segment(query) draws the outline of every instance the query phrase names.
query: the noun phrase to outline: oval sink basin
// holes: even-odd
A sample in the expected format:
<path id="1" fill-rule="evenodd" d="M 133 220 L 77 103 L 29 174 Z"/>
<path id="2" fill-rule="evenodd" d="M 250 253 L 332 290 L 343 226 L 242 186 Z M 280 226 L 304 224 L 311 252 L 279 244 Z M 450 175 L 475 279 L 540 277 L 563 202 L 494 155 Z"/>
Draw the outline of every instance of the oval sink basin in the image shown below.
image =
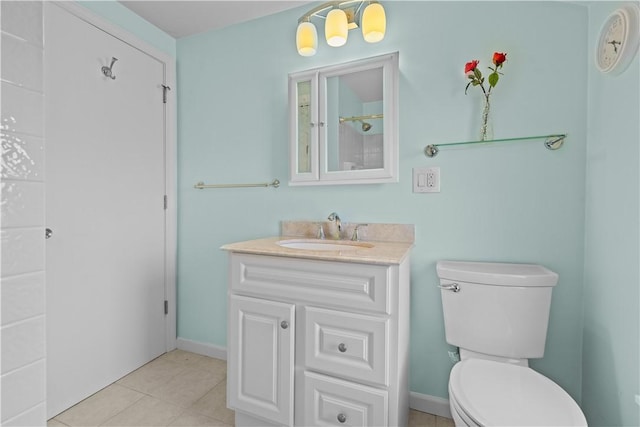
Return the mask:
<path id="1" fill-rule="evenodd" d="M 293 239 L 289 240 L 283 240 L 276 242 L 279 246 L 292 249 L 297 249 L 315 251 L 345 251 L 371 248 L 375 245 L 369 243 L 349 241 L 337 241 L 314 239 Z"/>

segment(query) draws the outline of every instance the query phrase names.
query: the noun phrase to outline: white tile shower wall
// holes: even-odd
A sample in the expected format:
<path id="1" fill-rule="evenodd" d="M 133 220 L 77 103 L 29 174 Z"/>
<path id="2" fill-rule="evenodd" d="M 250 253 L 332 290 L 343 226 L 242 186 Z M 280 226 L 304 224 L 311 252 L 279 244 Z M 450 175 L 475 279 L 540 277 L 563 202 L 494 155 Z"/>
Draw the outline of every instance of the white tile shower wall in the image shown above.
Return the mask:
<path id="1" fill-rule="evenodd" d="M 45 328 L 44 196 L 43 63 L 43 2 L 13 2 L 1 1 L 0 5 L 2 54 L 0 72 L 1 84 L 0 129 L 2 149 L 2 161 L 0 173 L 0 249 L 1 353 L 2 357 L 0 384 L 2 390 L 0 406 L 0 422 L 3 426 L 46 425 Z"/>
<path id="2" fill-rule="evenodd" d="M 340 163 L 338 166 L 340 170 L 359 169 L 372 169 L 384 167 L 383 150 L 383 134 L 366 134 L 358 130 L 359 126 L 359 122 L 345 122 L 340 125 L 339 137 L 340 141 L 347 141 L 348 143 L 339 144 L 339 155 Z"/>
<path id="3" fill-rule="evenodd" d="M 373 134 L 371 135 L 367 135 L 364 139 L 364 146 L 363 150 L 364 162 L 364 168 L 367 169 L 384 168 L 383 147 L 383 134 Z"/>
<path id="4" fill-rule="evenodd" d="M 336 170 L 363 169 L 363 135 L 355 129 L 355 122 L 345 122 L 340 125 L 339 132 L 339 140 L 344 143 L 339 144 L 339 163 Z"/>

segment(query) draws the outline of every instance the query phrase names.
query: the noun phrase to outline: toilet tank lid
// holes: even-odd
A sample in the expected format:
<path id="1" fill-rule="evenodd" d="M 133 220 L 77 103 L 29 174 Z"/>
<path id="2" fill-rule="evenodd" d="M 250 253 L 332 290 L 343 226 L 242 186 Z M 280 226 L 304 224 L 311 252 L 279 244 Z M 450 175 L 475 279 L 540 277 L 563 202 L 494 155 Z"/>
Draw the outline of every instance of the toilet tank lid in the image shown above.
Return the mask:
<path id="1" fill-rule="evenodd" d="M 532 264 L 500 263 L 458 261 L 437 261 L 437 273 L 439 278 L 457 281 L 502 286 L 529 287 L 551 287 L 556 285 L 558 280 L 558 274 L 540 265 Z"/>

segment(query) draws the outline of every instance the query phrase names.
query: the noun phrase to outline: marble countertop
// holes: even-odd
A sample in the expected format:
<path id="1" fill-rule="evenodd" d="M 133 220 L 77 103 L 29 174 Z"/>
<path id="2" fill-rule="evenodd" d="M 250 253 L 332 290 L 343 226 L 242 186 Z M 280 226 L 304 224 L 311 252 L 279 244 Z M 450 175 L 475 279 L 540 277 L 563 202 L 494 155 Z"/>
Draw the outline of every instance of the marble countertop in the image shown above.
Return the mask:
<path id="1" fill-rule="evenodd" d="M 302 236 L 278 236 L 227 244 L 221 247 L 221 249 L 231 252 L 300 258 L 332 261 L 390 265 L 399 264 L 409 255 L 410 250 L 413 246 L 413 242 L 402 242 L 373 241 L 359 242 L 373 246 L 369 247 L 350 248 L 346 250 L 315 250 L 286 248 L 277 244 L 278 241 L 298 239 Z M 325 239 L 327 243 L 349 244 L 350 241 Z"/>

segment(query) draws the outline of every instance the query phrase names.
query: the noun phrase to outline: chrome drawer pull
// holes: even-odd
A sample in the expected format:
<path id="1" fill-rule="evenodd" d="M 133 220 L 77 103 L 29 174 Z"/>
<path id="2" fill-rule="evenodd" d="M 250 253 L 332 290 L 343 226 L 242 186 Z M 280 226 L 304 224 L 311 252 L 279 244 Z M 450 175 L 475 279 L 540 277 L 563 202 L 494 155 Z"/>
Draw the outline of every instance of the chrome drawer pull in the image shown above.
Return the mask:
<path id="1" fill-rule="evenodd" d="M 340 413 L 339 415 L 338 413 L 337 420 L 341 423 L 345 423 L 347 419 L 346 415 L 342 413 Z"/>
<path id="2" fill-rule="evenodd" d="M 344 343 L 340 343 L 338 346 L 338 350 L 343 353 L 347 351 L 347 347 Z"/>
<path id="3" fill-rule="evenodd" d="M 460 291 L 460 287 L 457 283 L 453 283 L 451 284 L 443 285 L 439 285 L 439 288 L 443 290 L 449 290 L 457 293 L 458 292 Z"/>

